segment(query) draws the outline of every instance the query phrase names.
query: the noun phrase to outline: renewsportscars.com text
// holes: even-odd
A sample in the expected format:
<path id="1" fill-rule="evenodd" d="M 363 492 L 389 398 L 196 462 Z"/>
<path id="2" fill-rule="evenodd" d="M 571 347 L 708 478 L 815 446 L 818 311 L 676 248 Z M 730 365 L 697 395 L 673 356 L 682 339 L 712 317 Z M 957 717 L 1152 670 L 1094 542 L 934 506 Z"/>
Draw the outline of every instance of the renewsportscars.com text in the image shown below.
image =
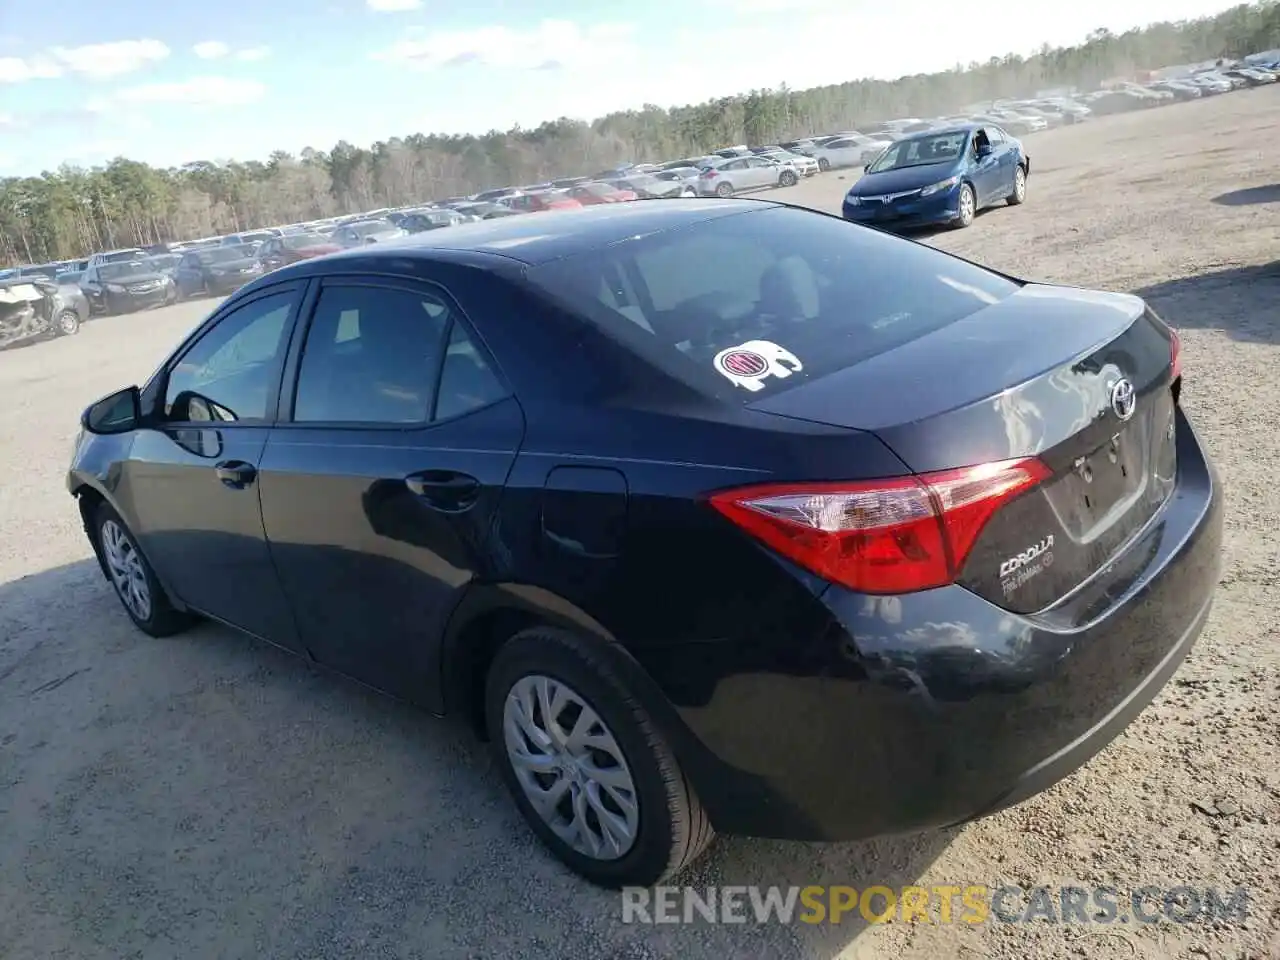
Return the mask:
<path id="1" fill-rule="evenodd" d="M 851 886 L 760 887 L 756 886 L 626 888 L 622 892 L 622 922 L 627 923 L 666 924 L 695 923 L 820 924 L 905 922 L 979 924 L 987 923 L 1138 924 L 1242 921 L 1247 918 L 1251 900 L 1247 889 L 1186 886 L 1144 886 L 1125 891 L 1115 887 L 980 885 L 889 888 L 875 885 L 859 889 Z"/>

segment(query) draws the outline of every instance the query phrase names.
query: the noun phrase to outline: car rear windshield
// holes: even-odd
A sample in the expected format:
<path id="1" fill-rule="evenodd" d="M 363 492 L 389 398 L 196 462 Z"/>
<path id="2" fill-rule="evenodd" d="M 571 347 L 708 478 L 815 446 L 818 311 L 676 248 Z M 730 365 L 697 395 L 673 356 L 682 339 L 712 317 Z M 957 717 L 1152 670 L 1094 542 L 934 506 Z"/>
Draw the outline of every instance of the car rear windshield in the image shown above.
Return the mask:
<path id="1" fill-rule="evenodd" d="M 955 322 L 1016 292 L 1018 283 L 929 247 L 830 217 L 788 207 L 773 207 L 720 217 L 608 245 L 600 249 L 529 268 L 526 277 L 536 288 L 663 372 L 705 394 L 747 401 L 787 389 L 891 350 Z M 796 359 L 800 365 L 790 376 L 781 376 L 774 365 L 757 377 L 750 354 Z"/>
<path id="2" fill-rule="evenodd" d="M 283 247 L 296 250 L 310 247 L 327 245 L 329 241 L 318 233 L 301 233 L 286 235 L 282 240 Z"/>
<path id="3" fill-rule="evenodd" d="M 115 263 L 132 261 L 145 256 L 144 252 L 139 249 L 131 249 L 112 252 L 104 255 L 103 260 L 104 263 Z"/>
<path id="4" fill-rule="evenodd" d="M 210 264 L 223 263 L 247 259 L 251 256 L 246 244 L 237 244 L 230 246 L 199 251 L 197 255 L 203 264 Z"/>
<path id="5" fill-rule="evenodd" d="M 127 262 L 113 262 L 101 266 L 98 271 L 100 279 L 104 281 L 110 281 L 144 273 L 154 272 L 158 269 L 152 258 L 136 258 Z"/>

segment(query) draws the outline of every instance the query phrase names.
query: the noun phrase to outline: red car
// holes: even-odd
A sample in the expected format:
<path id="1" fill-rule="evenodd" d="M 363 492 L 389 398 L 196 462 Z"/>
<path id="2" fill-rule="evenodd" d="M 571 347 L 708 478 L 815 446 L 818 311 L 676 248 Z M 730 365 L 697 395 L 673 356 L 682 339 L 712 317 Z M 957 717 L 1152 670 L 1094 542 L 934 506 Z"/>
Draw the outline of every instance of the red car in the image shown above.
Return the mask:
<path id="1" fill-rule="evenodd" d="M 524 193 L 514 196 L 503 198 L 501 202 L 513 209 L 526 213 L 550 210 L 575 209 L 580 209 L 584 205 L 565 191 L 557 190 L 549 190 Z"/>
<path id="2" fill-rule="evenodd" d="M 265 270 L 272 270 L 307 259 L 338 251 L 342 248 L 320 234 L 314 233 L 300 233 L 270 239 L 264 243 L 258 254 Z"/>
<path id="3" fill-rule="evenodd" d="M 569 191 L 569 195 L 583 205 L 592 205 L 606 203 L 629 201 L 637 199 L 637 194 L 633 191 L 619 189 L 609 184 L 600 182 L 590 182 L 573 187 Z"/>

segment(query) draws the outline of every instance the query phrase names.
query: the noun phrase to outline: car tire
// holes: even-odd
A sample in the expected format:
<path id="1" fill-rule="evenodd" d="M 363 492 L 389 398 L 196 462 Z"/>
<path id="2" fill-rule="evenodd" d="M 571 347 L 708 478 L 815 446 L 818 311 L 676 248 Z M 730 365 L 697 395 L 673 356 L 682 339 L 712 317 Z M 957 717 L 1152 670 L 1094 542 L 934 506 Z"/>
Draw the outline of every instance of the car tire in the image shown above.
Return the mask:
<path id="1" fill-rule="evenodd" d="M 1019 164 L 1015 171 L 1014 187 L 1011 193 L 1006 199 L 1007 204 L 1011 206 L 1022 204 L 1025 200 L 1026 195 L 1027 179 L 1026 171 L 1023 165 Z"/>
<path id="2" fill-rule="evenodd" d="M 95 512 L 93 523 L 94 544 L 108 578 L 128 616 L 140 630 L 153 637 L 160 638 L 175 635 L 190 627 L 196 620 L 194 616 L 173 606 L 126 523 L 105 500 Z"/>
<path id="3" fill-rule="evenodd" d="M 72 336 L 79 332 L 81 325 L 79 314 L 74 309 L 64 308 L 57 315 L 55 319 L 56 332 L 60 336 Z"/>
<path id="4" fill-rule="evenodd" d="M 972 186 L 968 183 L 962 183 L 957 203 L 958 215 L 954 223 L 957 228 L 967 228 L 972 224 L 976 215 L 976 196 Z"/>
<path id="5" fill-rule="evenodd" d="M 518 634 L 500 648 L 486 678 L 485 715 L 495 761 L 521 813 L 550 852 L 581 877 L 600 887 L 652 886 L 680 872 L 700 856 L 715 836 L 711 823 L 671 749 L 645 708 L 623 680 L 610 652 L 575 634 L 553 628 L 534 628 Z M 591 735 L 592 747 L 572 745 L 578 724 Z M 541 713 L 543 703 L 559 706 L 551 721 Z M 550 805 L 543 794 L 559 786 L 559 797 Z M 607 775 L 607 780 L 593 778 L 592 773 Z M 566 736 L 565 723 L 574 725 Z"/>
<path id="6" fill-rule="evenodd" d="M 788 170 L 783 170 L 779 176 L 779 185 L 783 187 L 790 187 L 795 186 L 798 182 L 798 176 L 794 171 Z"/>
<path id="7" fill-rule="evenodd" d="M 722 182 L 716 186 L 715 193 L 718 197 L 725 198 L 730 197 L 734 192 L 733 186 L 727 182 Z"/>
<path id="8" fill-rule="evenodd" d="M 829 171 L 831 167 L 829 160 L 825 158 L 818 158 L 818 164 L 819 172 L 824 173 Z"/>

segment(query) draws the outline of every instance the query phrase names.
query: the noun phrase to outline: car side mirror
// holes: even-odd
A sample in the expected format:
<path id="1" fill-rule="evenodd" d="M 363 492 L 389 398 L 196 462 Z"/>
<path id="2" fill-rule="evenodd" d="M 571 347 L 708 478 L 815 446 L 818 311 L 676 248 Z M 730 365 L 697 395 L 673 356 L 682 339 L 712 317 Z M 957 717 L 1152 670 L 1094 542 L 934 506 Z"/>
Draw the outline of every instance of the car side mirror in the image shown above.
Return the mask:
<path id="1" fill-rule="evenodd" d="M 140 389 L 136 386 L 131 386 L 107 396 L 90 405 L 84 412 L 81 419 L 81 425 L 89 433 L 103 435 L 123 433 L 136 429 L 141 420 Z"/>

